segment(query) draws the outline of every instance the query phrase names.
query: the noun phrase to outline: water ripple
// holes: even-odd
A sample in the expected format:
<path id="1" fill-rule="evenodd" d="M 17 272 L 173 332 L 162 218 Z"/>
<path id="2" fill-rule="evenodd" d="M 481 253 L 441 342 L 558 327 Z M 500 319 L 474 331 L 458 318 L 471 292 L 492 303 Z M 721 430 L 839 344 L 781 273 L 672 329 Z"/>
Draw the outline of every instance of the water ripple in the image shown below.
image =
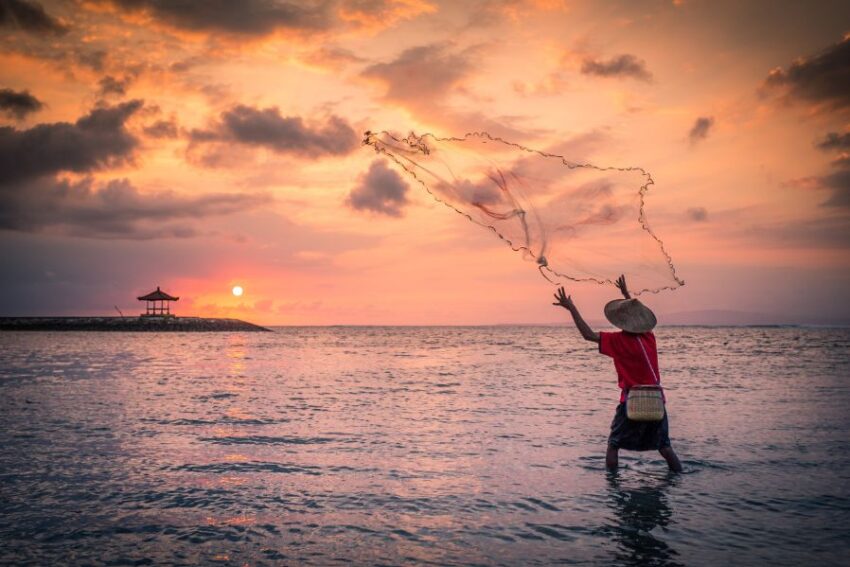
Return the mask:
<path id="1" fill-rule="evenodd" d="M 603 465 L 607 432 L 618 396 L 611 360 L 600 356 L 571 330 L 561 327 L 286 328 L 259 336 L 66 333 L 2 333 L 0 346 L 0 565 L 173 565 L 660 565 L 843 565 L 850 549 L 845 532 L 850 519 L 850 381 L 850 330 L 660 328 L 657 334 L 673 442 L 687 474 L 669 475 L 658 453 L 621 453 L 621 471 L 610 476 Z"/>

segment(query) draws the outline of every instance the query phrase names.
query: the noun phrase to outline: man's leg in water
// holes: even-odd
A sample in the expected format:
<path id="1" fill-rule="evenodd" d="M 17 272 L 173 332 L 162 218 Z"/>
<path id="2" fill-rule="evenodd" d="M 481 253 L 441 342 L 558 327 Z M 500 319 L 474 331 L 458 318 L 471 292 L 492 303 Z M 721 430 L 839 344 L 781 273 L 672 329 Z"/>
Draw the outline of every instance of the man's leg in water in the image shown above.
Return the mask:
<path id="1" fill-rule="evenodd" d="M 666 461 L 670 470 L 679 473 L 683 471 L 682 466 L 677 456 L 672 447 L 669 446 L 659 449 L 659 452 Z"/>
<path id="2" fill-rule="evenodd" d="M 618 469 L 618 448 L 608 445 L 605 458 L 606 464 L 606 468 L 612 471 Z"/>

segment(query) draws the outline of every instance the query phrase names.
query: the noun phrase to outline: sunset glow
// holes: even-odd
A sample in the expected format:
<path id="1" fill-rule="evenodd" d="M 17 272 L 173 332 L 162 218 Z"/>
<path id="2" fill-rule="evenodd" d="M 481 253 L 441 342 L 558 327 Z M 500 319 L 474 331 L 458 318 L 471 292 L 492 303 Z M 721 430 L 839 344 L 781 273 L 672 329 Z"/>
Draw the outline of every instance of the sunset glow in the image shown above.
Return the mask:
<path id="1" fill-rule="evenodd" d="M 840 565 L 848 560 L 850 448 L 850 0 L 0 0 L 0 431 L 4 432 L 0 469 L 0 566 L 5 565 L 512 565 Z"/>
<path id="2" fill-rule="evenodd" d="M 717 316 L 748 322 L 838 322 L 850 320 L 850 188 L 848 180 L 850 101 L 841 78 L 848 73 L 850 5 L 786 3 L 755 11 L 738 2 L 457 2 L 394 0 L 372 3 L 337 1 L 311 3 L 296 17 L 265 2 L 218 2 L 190 11 L 183 2 L 44 1 L 34 23 L 4 21 L 0 65 L 3 170 L 0 179 L 0 245 L 4 268 L 0 309 L 4 315 L 100 314 L 134 310 L 135 297 L 157 283 L 181 296 L 180 314 L 243 317 L 263 324 L 443 324 L 548 323 L 562 320 L 547 301 L 554 288 L 537 269 L 488 231 L 441 205 L 361 140 L 366 130 L 458 136 L 477 130 L 578 162 L 646 168 L 655 182 L 646 196 L 646 217 L 669 251 L 684 286 L 648 298 L 663 321 L 702 322 Z M 567 286 L 587 312 L 601 319 L 601 306 L 617 292 L 611 287 L 584 283 Z M 251 281 L 250 297 L 224 293 L 222 283 L 234 272 Z M 607 237 L 620 248 L 631 246 L 613 231 Z"/>

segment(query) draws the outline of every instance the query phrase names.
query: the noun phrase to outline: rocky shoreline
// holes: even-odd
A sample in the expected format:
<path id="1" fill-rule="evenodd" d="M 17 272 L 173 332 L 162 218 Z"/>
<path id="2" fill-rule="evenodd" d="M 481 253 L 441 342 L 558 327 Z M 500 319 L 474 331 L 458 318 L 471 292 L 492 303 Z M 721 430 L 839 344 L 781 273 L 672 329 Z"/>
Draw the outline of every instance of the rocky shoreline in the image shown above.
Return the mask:
<path id="1" fill-rule="evenodd" d="M 0 330 L 15 331 L 108 331 L 131 332 L 270 332 L 269 329 L 237 319 L 188 317 L 0 317 Z"/>

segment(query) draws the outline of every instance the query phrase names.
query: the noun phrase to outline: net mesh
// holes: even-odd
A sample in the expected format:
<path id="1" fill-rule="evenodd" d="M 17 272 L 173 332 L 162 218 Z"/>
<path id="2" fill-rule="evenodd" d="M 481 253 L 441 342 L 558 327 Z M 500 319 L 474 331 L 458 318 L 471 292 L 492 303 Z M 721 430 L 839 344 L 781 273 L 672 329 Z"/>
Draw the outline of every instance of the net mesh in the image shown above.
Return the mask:
<path id="1" fill-rule="evenodd" d="M 439 138 L 430 134 L 399 137 L 387 132 L 366 132 L 364 143 L 391 160 L 435 199 L 476 224 L 490 230 L 510 247 L 534 263 L 545 278 L 557 284 L 565 280 L 613 284 L 620 274 L 626 274 L 634 295 L 676 288 L 684 283 L 677 275 L 673 262 L 662 241 L 650 227 L 645 210 L 646 194 L 654 183 L 650 174 L 640 167 L 603 167 L 587 163 L 572 162 L 563 156 L 536 150 L 481 132 L 467 134 L 459 138 Z"/>

